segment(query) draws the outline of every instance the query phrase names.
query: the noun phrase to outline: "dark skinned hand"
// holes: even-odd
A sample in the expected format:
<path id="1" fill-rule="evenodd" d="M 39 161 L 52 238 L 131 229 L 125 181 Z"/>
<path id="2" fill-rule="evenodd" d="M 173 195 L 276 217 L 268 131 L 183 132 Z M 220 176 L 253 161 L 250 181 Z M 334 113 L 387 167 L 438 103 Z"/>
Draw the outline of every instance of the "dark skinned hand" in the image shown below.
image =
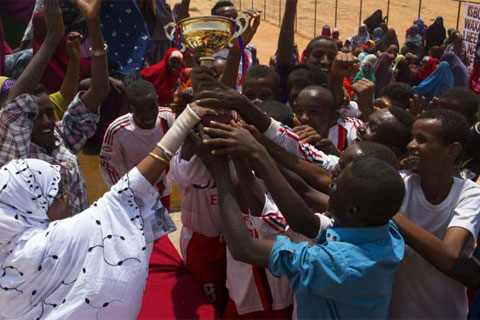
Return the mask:
<path id="1" fill-rule="evenodd" d="M 332 76 L 337 77 L 341 77 L 341 78 L 354 76 L 359 70 L 359 66 L 358 59 L 353 54 L 347 53 L 339 52 L 336 57 L 333 63 L 331 71 Z"/>
<path id="2" fill-rule="evenodd" d="M 203 125 L 199 124 L 195 130 L 190 131 L 186 141 L 192 146 L 195 153 L 200 159 L 203 163 L 211 175 L 214 176 L 214 171 L 220 167 L 224 166 L 224 157 L 214 157 L 212 154 L 213 149 L 202 142 L 206 140 L 211 139 L 207 134 L 205 134 Z"/>
<path id="3" fill-rule="evenodd" d="M 233 89 L 227 88 L 219 88 L 212 90 L 207 90 L 199 93 L 196 97 L 199 104 L 208 107 L 219 109 L 233 110 L 237 110 L 243 105 L 247 104 L 251 104 L 250 100 L 242 94 Z"/>
<path id="4" fill-rule="evenodd" d="M 210 123 L 210 127 L 205 127 L 203 131 L 213 138 L 204 140 L 204 144 L 215 149 L 212 152 L 213 155 L 218 156 L 228 155 L 235 157 L 249 158 L 255 155 L 263 154 L 267 154 L 266 150 L 247 129 L 241 127 L 240 125 L 233 121 L 228 125 L 212 121 Z"/>
<path id="5" fill-rule="evenodd" d="M 308 143 L 314 145 L 315 145 L 321 141 L 322 139 L 321 135 L 317 132 L 311 127 L 307 125 L 301 125 L 293 128 L 293 131 L 298 135 L 299 139 L 303 141 L 304 143 Z"/>
<path id="6" fill-rule="evenodd" d="M 409 98 L 409 108 L 406 110 L 414 117 L 415 117 L 419 115 L 424 112 L 425 112 L 426 108 L 426 98 L 415 93 L 413 98 Z"/>

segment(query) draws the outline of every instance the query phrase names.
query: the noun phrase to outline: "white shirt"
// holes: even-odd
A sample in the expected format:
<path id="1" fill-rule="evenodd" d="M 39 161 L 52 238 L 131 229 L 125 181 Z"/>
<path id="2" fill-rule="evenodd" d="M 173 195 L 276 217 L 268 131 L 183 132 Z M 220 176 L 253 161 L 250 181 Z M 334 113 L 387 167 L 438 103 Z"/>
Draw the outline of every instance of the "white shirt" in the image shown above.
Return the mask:
<path id="1" fill-rule="evenodd" d="M 226 285 L 229 290 L 229 296 L 234 301 L 237 311 L 240 315 L 253 312 L 264 311 L 265 291 L 269 289 L 272 299 L 272 310 L 280 310 L 289 307 L 293 302 L 293 292 L 286 277 L 275 278 L 268 269 L 260 268 L 233 259 L 227 248 L 227 280 Z M 249 230 L 251 237 L 263 239 L 274 239 L 276 235 L 285 233 L 287 229 L 288 225 L 270 196 L 266 196 L 266 201 L 260 217 L 254 217 L 250 215 L 242 215 L 245 221 Z M 266 277 L 268 285 L 263 282 Z"/>
<path id="2" fill-rule="evenodd" d="M 208 237 L 216 237 L 222 235 L 218 199 L 218 192 L 215 185 L 215 182 L 200 159 L 194 154 L 190 160 L 181 159 L 181 149 L 174 157 L 171 162 L 171 177 L 176 183 L 182 196 L 181 211 L 181 218 L 183 226 Z"/>
<path id="3" fill-rule="evenodd" d="M 429 319 L 448 318 L 453 319 L 466 318 L 468 311 L 466 289 L 463 285 L 439 271 L 411 248 L 406 246 L 405 256 L 397 271 L 393 289 L 390 311 L 390 318 L 420 318 Z M 480 187 L 471 181 L 455 178 L 449 194 L 443 202 L 437 205 L 433 205 L 427 201 L 420 184 L 421 178 L 417 175 L 407 171 L 402 173 L 405 182 L 406 192 L 403 205 L 400 210 L 404 215 L 415 223 L 440 239 L 444 239 L 447 230 L 452 227 L 460 227 L 469 231 L 472 236 L 470 241 L 466 245 L 461 255 L 468 256 L 472 254 L 479 230 L 480 196 Z"/>
<path id="4" fill-rule="evenodd" d="M 156 126 L 152 129 L 142 129 L 135 124 L 132 113 L 127 114 L 118 118 L 110 124 L 105 134 L 100 155 L 101 174 L 103 179 L 108 186 L 115 184 L 119 179 L 148 155 L 154 148 L 157 143 L 171 126 L 174 121 L 174 115 L 170 108 L 162 108 L 159 109 Z M 164 173 L 156 186 L 162 197 L 170 194 L 172 188 L 165 177 Z"/>
<path id="5" fill-rule="evenodd" d="M 328 139 L 332 141 L 337 149 L 342 152 L 350 145 L 354 143 L 354 142 L 357 137 L 357 129 L 362 125 L 362 121 L 356 118 L 339 118 L 336 125 L 330 128 L 329 132 Z"/>

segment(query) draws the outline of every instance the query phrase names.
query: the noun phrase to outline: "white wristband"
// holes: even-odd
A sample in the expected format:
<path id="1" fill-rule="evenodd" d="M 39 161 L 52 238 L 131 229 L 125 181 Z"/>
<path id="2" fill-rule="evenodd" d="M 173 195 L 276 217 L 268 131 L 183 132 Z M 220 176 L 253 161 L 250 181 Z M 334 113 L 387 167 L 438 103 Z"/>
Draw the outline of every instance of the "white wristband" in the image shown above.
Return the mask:
<path id="1" fill-rule="evenodd" d="M 188 104 L 185 109 L 179 116 L 175 121 L 173 125 L 158 143 L 157 146 L 163 150 L 167 156 L 172 157 L 179 148 L 183 143 L 189 132 L 201 119 Z"/>

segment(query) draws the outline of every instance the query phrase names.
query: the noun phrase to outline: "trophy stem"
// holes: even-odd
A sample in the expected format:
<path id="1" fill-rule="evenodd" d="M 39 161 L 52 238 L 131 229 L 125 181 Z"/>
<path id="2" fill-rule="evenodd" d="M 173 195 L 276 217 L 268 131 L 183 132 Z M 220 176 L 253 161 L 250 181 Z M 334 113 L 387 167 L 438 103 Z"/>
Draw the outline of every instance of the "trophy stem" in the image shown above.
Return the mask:
<path id="1" fill-rule="evenodd" d="M 201 66 L 206 66 L 212 69 L 213 63 L 215 60 L 215 58 L 214 57 L 210 55 L 211 56 L 204 56 L 199 58 L 199 62 Z"/>

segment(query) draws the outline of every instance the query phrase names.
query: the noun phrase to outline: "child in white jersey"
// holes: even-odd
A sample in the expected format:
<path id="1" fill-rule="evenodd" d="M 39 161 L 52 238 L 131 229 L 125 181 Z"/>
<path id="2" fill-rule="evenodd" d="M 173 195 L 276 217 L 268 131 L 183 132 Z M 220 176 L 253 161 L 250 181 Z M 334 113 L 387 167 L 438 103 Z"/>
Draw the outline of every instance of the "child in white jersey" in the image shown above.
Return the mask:
<path id="1" fill-rule="evenodd" d="M 132 112 L 118 118 L 110 124 L 105 134 L 100 155 L 101 174 L 103 179 L 108 186 L 112 186 L 125 174 L 142 160 L 153 148 L 171 126 L 174 120 L 174 115 L 170 108 L 158 107 L 158 99 L 153 85 L 145 80 L 138 80 L 128 85 L 126 93 L 128 102 Z M 162 201 L 165 207 L 169 209 L 169 197 L 171 190 L 170 184 L 165 178 L 168 168 L 167 169 L 157 184 L 157 188 L 162 197 Z"/>

